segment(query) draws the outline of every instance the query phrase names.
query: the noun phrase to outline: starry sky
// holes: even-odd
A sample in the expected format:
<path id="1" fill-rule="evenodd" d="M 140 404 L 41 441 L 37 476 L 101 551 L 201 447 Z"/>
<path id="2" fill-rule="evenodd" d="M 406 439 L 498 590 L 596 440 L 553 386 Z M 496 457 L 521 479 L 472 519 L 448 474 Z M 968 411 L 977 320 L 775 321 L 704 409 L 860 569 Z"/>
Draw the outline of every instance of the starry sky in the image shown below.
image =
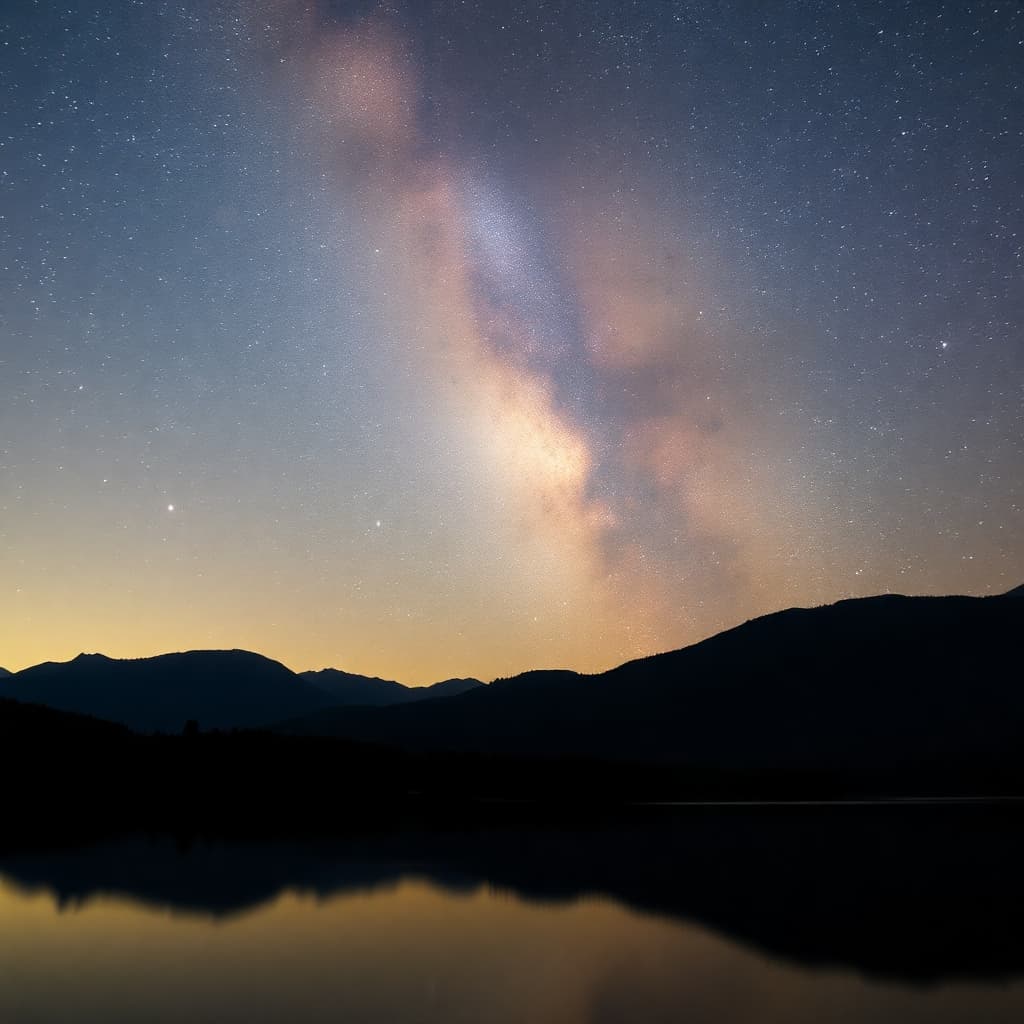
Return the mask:
<path id="1" fill-rule="evenodd" d="M 11 670 L 88 650 L 127 658 L 192 647 L 256 649 L 298 670 L 329 665 L 414 683 L 557 666 L 589 671 L 688 643 L 766 611 L 876 593 L 998 593 L 1024 581 L 1024 15 L 1019 2 L 754 2 L 750 0 L 393 0 L 200 0 L 75 3 L 12 0 L 0 12 L 0 660 Z"/>

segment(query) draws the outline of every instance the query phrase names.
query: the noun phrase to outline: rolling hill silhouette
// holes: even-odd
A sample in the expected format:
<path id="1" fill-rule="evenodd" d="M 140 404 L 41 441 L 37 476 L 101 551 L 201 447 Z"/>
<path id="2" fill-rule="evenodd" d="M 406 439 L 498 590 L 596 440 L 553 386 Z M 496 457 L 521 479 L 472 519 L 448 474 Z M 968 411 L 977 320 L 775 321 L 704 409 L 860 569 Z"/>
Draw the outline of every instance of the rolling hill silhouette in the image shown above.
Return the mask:
<path id="1" fill-rule="evenodd" d="M 378 677 L 368 677 L 331 668 L 315 671 L 307 671 L 299 673 L 301 678 L 325 692 L 332 698 L 332 703 L 342 706 L 347 705 L 386 706 L 403 702 L 407 687 L 396 681 L 383 679 Z"/>
<path id="2" fill-rule="evenodd" d="M 8 677 L 12 675 L 12 673 L 4 668 L 0 667 L 0 678 L 4 678 Z"/>
<path id="3" fill-rule="evenodd" d="M 329 694 L 333 703 L 339 706 L 365 706 L 382 707 L 445 696 L 454 696 L 485 685 L 478 679 L 451 679 L 421 687 L 410 687 L 398 682 L 374 677 L 368 677 L 329 668 L 317 671 L 307 671 L 298 674 L 305 680 Z"/>
<path id="4" fill-rule="evenodd" d="M 299 676 L 275 661 L 243 651 L 192 652 L 126 662 L 85 654 L 68 663 L 36 665 L 0 682 L 0 696 L 93 715 L 143 731 L 179 732 L 187 720 L 198 720 L 204 729 L 271 729 L 286 737 L 326 737 L 419 757 L 458 755 L 644 764 L 719 782 L 717 792 L 728 791 L 728 779 L 819 779 L 822 792 L 985 792 L 1019 792 L 1024 785 L 1024 687 L 1020 683 L 1019 635 L 1024 612 L 1017 590 L 1008 595 L 984 598 L 883 596 L 767 615 L 684 649 L 633 661 L 599 675 L 585 676 L 567 671 L 537 671 L 483 685 L 474 680 L 452 680 L 411 693 L 399 684 L 330 670 Z M 504 788 L 516 772 L 504 763 L 500 772 Z"/>
<path id="5" fill-rule="evenodd" d="M 297 674 L 277 662 L 249 651 L 194 651 L 133 660 L 112 659 L 100 654 L 81 654 L 67 663 L 47 662 L 0 679 L 0 697 L 116 721 L 140 732 L 179 732 L 187 721 L 197 721 L 205 729 L 240 729 L 265 727 L 330 706 L 385 706 L 460 694 L 485 685 L 476 679 L 451 679 L 426 687 L 407 687 L 401 683 L 329 669 Z"/>
<path id="6" fill-rule="evenodd" d="M 415 701 L 440 697 L 458 696 L 462 694 L 476 690 L 486 685 L 480 680 L 470 677 L 461 677 L 444 680 L 421 688 L 410 688 L 410 700 Z"/>
<path id="7" fill-rule="evenodd" d="M 122 742 L 131 737 L 130 731 L 125 726 L 94 717 L 8 699 L 0 699 L 0 743 L 7 748 L 44 749 L 46 745 L 64 744 L 64 751 L 69 744 Z"/>
<path id="8" fill-rule="evenodd" d="M 856 774 L 865 780 L 947 770 L 954 775 L 965 760 L 995 765 L 1016 762 L 1024 727 L 1024 687 L 1020 682 L 1019 634 L 1024 621 L 1024 605 L 1008 596 L 983 598 L 882 596 L 810 609 L 791 609 L 751 621 L 688 648 L 635 661 L 594 677 L 565 672 L 530 672 L 447 700 L 385 708 L 326 709 L 279 727 L 292 734 L 339 736 L 420 751 L 464 751 L 551 756 L 568 755 L 677 763 L 718 770 Z"/>
<path id="9" fill-rule="evenodd" d="M 0 697 L 45 705 L 52 708 L 86 714 L 123 724 L 141 732 L 179 732 L 187 720 L 198 720 L 204 728 L 248 728 L 262 726 L 288 716 L 310 712 L 333 703 L 327 694 L 301 679 L 280 663 L 252 652 L 236 651 L 195 651 L 135 660 L 114 660 L 99 654 L 82 654 L 67 663 L 46 663 L 23 670 L 0 683 Z"/>

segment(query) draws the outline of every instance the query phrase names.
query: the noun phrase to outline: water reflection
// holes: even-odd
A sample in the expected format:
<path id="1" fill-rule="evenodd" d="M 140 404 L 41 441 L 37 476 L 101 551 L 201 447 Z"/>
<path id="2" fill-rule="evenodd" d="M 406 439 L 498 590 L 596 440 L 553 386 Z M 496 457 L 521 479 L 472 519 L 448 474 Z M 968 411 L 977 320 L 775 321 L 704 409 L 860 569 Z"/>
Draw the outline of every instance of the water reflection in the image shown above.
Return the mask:
<path id="1" fill-rule="evenodd" d="M 1015 812 L 888 809 L 879 811 L 649 812 L 621 820 L 561 826 L 481 822 L 472 827 L 374 829 L 318 839 L 231 841 L 198 837 L 135 836 L 0 854 L 0 1020 L 312 1020 L 451 1021 L 836 1020 L 1017 1020 L 1024 1009 L 1023 883 L 1017 880 L 1024 830 Z"/>

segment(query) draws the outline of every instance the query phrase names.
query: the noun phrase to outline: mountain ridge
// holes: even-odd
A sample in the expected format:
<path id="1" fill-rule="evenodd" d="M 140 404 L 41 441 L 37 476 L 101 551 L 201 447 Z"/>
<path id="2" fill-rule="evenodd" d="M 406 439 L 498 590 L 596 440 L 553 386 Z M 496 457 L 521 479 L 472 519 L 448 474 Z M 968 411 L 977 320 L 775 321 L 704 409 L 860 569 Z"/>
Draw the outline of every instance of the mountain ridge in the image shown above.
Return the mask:
<path id="1" fill-rule="evenodd" d="M 1017 752 L 1024 729 L 1024 687 L 1015 681 L 1020 677 L 1017 638 L 1024 621 L 1024 605 L 1011 593 L 988 597 L 911 597 L 896 595 L 851 599 L 813 608 L 790 608 L 753 619 L 687 647 L 636 659 L 592 676 L 565 670 L 534 670 L 484 685 L 477 680 L 450 680 L 414 691 L 394 681 L 331 670 L 298 674 L 264 656 L 246 651 L 186 652 L 128 661 L 84 654 L 66 663 L 44 663 L 0 681 L 0 696 L 93 715 L 143 731 L 179 732 L 190 719 L 205 729 L 268 729 L 283 735 L 334 738 L 414 753 L 570 758 L 687 765 L 700 772 L 797 773 L 852 777 L 857 785 L 935 770 L 954 780 L 956 764 L 1024 765 Z M 336 686 L 332 694 L 317 678 Z"/>
<path id="2" fill-rule="evenodd" d="M 1017 636 L 1024 621 L 1024 606 L 1003 597 L 912 597 L 884 595 L 806 609 L 788 609 L 749 621 L 686 648 L 637 659 L 591 677 L 564 672 L 522 674 L 447 701 L 382 709 L 328 709 L 278 727 L 291 734 L 332 736 L 419 751 L 571 756 L 685 763 L 711 770 L 820 772 L 882 777 L 930 764 L 942 769 L 965 760 L 1016 763 L 1019 740 L 1024 734 L 1024 686 L 1018 684 Z"/>
<path id="3" fill-rule="evenodd" d="M 279 662 L 252 652 L 232 650 L 176 652 L 143 659 L 113 659 L 97 654 L 81 654 L 67 662 L 47 662 L 25 669 L 0 682 L 0 696 L 100 718 L 143 732 L 180 731 L 187 721 L 196 720 L 209 728 L 250 728 L 264 725 L 299 708 L 308 713 L 331 703 L 324 693 L 304 682 Z"/>
<path id="4" fill-rule="evenodd" d="M 81 653 L 66 662 L 46 661 L 14 673 L 0 674 L 0 697 L 99 718 L 143 732 L 178 732 L 191 720 L 205 728 L 224 729 L 269 727 L 284 719 L 325 708 L 352 705 L 379 706 L 447 697 L 486 685 L 475 679 L 450 679 L 425 687 L 409 687 L 397 682 L 330 669 L 297 674 L 278 661 L 254 652 L 236 648 L 171 652 L 150 657 L 118 659 L 99 653 Z"/>
<path id="5" fill-rule="evenodd" d="M 300 677 L 325 691 L 338 700 L 340 705 L 376 706 L 380 707 L 456 695 L 486 685 L 480 680 L 469 677 L 450 678 L 433 684 L 415 687 L 379 677 L 369 677 L 332 668 L 325 668 L 320 670 L 299 672 Z"/>

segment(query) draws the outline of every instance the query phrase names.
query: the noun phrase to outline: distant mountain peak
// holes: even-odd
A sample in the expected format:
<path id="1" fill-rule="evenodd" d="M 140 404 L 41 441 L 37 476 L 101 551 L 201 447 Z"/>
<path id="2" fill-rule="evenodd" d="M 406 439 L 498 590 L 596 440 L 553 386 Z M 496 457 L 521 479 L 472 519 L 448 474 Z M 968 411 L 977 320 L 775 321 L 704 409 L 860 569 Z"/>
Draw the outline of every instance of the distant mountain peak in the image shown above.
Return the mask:
<path id="1" fill-rule="evenodd" d="M 497 678 L 490 683 L 490 688 L 496 691 L 514 688 L 520 692 L 528 690 L 542 691 L 547 688 L 577 684 L 583 677 L 580 673 L 566 669 L 536 669 L 526 671 L 510 677 Z"/>
<path id="2" fill-rule="evenodd" d="M 254 652 L 235 650 L 178 652 L 137 659 L 113 659 L 101 654 L 82 653 L 68 663 L 42 663 L 3 680 L 0 696 L 113 721 L 143 732 L 161 731 L 178 733 L 189 720 L 200 721 L 206 729 L 259 728 L 298 714 L 307 714 L 330 705 L 330 698 L 279 663 Z"/>
<path id="3" fill-rule="evenodd" d="M 453 697 L 483 687 L 484 683 L 474 678 L 451 678 L 431 685 L 410 687 L 393 680 L 364 676 L 332 668 L 300 673 L 300 677 L 330 695 L 336 706 L 371 706 L 380 707 L 416 702 L 444 697 Z"/>
<path id="4" fill-rule="evenodd" d="M 412 689 L 412 699 L 428 699 L 442 697 L 458 696 L 464 693 L 483 688 L 487 685 L 473 677 L 457 677 L 448 679 L 426 686 Z"/>

